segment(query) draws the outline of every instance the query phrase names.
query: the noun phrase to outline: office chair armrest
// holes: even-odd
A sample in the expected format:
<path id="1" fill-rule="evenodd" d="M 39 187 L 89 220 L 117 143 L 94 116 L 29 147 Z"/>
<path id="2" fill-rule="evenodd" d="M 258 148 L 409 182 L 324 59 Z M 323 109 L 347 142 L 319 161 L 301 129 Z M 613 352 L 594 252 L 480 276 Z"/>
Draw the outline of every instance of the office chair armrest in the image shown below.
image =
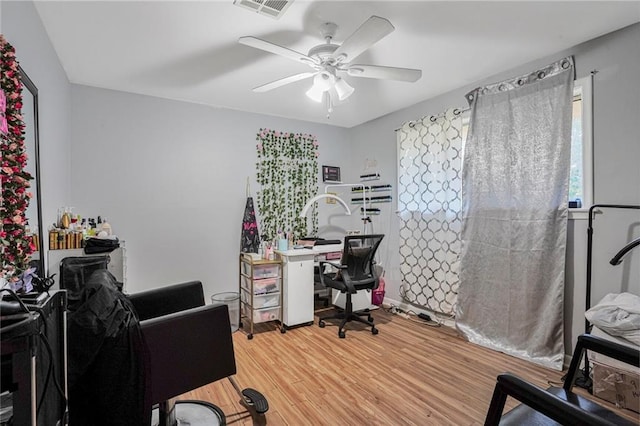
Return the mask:
<path id="1" fill-rule="evenodd" d="M 587 349 L 615 359 L 635 367 L 640 365 L 640 351 L 634 348 L 627 346 L 596 336 L 589 334 L 581 334 L 578 339 L 567 374 L 564 385 L 564 390 L 570 390 L 575 380 L 583 354 Z"/>
<path id="2" fill-rule="evenodd" d="M 338 269 L 338 272 L 341 272 L 342 277 L 339 280 L 337 279 L 333 281 L 339 281 L 343 283 L 347 287 L 346 292 L 351 294 L 355 294 L 356 290 L 353 284 L 349 280 L 347 273 L 347 265 L 337 263 L 328 261 L 319 261 L 319 268 L 320 272 L 319 274 L 320 282 L 326 287 L 333 287 L 325 282 L 325 275 L 323 271 L 325 265 L 328 264 Z"/>
<path id="3" fill-rule="evenodd" d="M 348 267 L 347 266 L 340 263 L 338 263 L 330 261 L 320 261 L 319 264 L 320 271 L 322 272 L 323 269 L 326 264 L 330 265 L 335 268 L 338 269 L 345 269 Z"/>
<path id="4" fill-rule="evenodd" d="M 325 278 L 324 269 L 326 265 L 329 265 L 339 270 L 344 270 L 346 269 L 346 265 L 344 265 L 337 263 L 329 261 L 319 261 L 318 266 L 320 282 L 322 283 L 322 285 L 326 287 L 327 285 L 324 280 Z"/>
<path id="5" fill-rule="evenodd" d="M 536 411 L 564 425 L 585 424 L 597 426 L 609 426 L 615 424 L 580 408 L 548 392 L 509 373 L 498 375 L 489 409 L 485 421 L 485 426 L 499 426 L 507 396 L 511 396 Z"/>
<path id="6" fill-rule="evenodd" d="M 162 287 L 129 295 L 127 296 L 135 308 L 140 321 L 190 309 L 205 305 L 202 283 L 199 281 L 192 281 L 183 283 Z"/>

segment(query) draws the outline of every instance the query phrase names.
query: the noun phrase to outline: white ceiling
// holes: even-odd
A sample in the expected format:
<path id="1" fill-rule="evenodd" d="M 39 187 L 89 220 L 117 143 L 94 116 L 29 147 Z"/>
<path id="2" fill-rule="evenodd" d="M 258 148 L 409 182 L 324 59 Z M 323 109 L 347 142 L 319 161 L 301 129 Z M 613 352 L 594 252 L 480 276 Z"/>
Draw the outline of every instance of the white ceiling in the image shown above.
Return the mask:
<path id="1" fill-rule="evenodd" d="M 413 1 L 319 1 L 295 0 L 281 18 L 276 20 L 233 5 L 233 1 L 89 1 L 37 2 L 36 7 L 70 81 L 74 83 L 234 109 L 347 127 L 352 127 L 527 62 L 555 53 L 640 20 L 640 1 L 501 2 Z M 372 15 L 387 18 L 396 30 L 358 57 L 357 63 L 422 69 L 422 79 L 412 83 L 345 77 L 356 91 L 346 102 L 336 107 L 328 120 L 322 104 L 315 103 L 303 95 L 313 81 L 304 80 L 264 93 L 253 93 L 252 88 L 271 81 L 311 69 L 300 63 L 239 44 L 238 37 L 250 35 L 305 53 L 312 47 L 323 42 L 319 33 L 319 25 L 330 20 L 339 26 L 334 42 L 340 43 Z"/>

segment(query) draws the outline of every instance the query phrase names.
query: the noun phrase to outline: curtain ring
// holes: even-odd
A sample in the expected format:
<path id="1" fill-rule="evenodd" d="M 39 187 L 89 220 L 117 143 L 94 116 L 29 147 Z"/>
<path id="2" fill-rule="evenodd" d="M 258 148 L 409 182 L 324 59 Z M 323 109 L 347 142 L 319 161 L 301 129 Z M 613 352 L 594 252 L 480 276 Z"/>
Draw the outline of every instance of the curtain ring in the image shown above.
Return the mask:
<path id="1" fill-rule="evenodd" d="M 541 72 L 538 72 L 537 76 L 539 79 L 543 79 L 546 75 L 547 74 L 543 71 L 539 71 Z"/>
<path id="2" fill-rule="evenodd" d="M 461 113 L 461 111 L 457 108 L 456 108 L 453 110 L 453 114 L 456 115 L 462 114 Z"/>
<path id="3" fill-rule="evenodd" d="M 524 85 L 525 82 L 524 79 L 519 79 L 517 82 L 518 85 L 520 86 Z"/>
<path id="4" fill-rule="evenodd" d="M 411 121 L 408 123 L 408 125 L 410 128 L 414 128 L 415 126 L 415 122 Z"/>
<path id="5" fill-rule="evenodd" d="M 474 95 L 470 93 L 467 97 L 469 101 L 472 101 L 474 99 Z"/>
<path id="6" fill-rule="evenodd" d="M 563 69 L 568 69 L 570 67 L 570 63 L 566 59 L 562 61 L 561 65 Z"/>
<path id="7" fill-rule="evenodd" d="M 501 91 L 505 91 L 506 89 L 506 85 L 504 84 L 500 84 L 498 88 L 500 92 Z"/>
<path id="8" fill-rule="evenodd" d="M 431 117 L 429 118 L 431 122 L 435 122 L 437 118 L 435 117 L 437 116 L 431 115 L 433 116 L 429 116 Z"/>

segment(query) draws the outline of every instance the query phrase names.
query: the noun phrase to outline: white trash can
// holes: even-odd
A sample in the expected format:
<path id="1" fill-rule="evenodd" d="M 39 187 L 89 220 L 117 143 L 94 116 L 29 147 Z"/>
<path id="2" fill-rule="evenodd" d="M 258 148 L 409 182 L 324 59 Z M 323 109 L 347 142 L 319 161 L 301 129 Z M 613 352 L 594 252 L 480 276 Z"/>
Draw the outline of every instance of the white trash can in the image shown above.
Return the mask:
<path id="1" fill-rule="evenodd" d="M 238 330 L 240 317 L 239 294 L 235 292 L 225 292 L 223 293 L 217 293 L 212 296 L 212 304 L 224 304 L 228 306 L 229 315 L 231 327 L 231 332 Z"/>

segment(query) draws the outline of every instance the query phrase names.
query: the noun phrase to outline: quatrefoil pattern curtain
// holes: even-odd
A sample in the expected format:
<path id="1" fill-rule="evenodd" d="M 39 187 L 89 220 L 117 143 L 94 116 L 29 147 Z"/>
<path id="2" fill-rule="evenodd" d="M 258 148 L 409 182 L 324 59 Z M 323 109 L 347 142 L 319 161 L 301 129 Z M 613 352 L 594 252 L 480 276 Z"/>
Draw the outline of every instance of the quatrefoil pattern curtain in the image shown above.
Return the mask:
<path id="1" fill-rule="evenodd" d="M 462 121 L 458 109 L 449 109 L 443 114 L 424 118 L 416 122 L 406 122 L 397 132 L 398 156 L 398 207 L 400 219 L 400 247 L 402 283 L 401 293 L 403 300 L 436 312 L 452 315 L 456 301 L 459 278 L 459 256 L 461 248 L 461 206 L 463 141 L 462 134 Z"/>

